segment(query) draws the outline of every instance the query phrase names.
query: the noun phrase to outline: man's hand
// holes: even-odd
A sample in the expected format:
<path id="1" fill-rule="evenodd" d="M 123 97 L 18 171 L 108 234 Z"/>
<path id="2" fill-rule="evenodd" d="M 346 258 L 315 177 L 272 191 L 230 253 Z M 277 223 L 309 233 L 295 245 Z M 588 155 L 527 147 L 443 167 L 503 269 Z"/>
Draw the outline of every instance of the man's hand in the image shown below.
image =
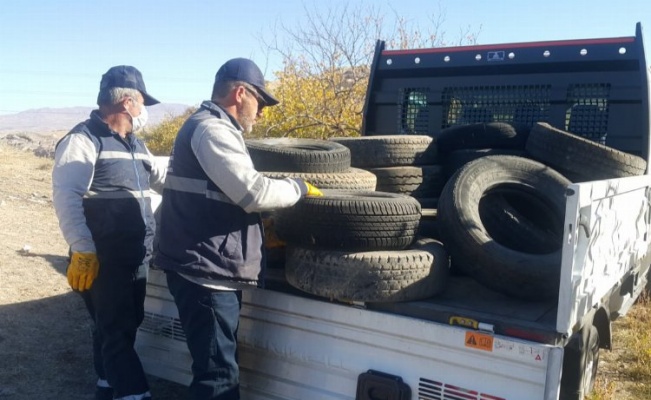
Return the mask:
<path id="1" fill-rule="evenodd" d="M 99 262 L 96 253 L 80 253 L 76 252 L 72 254 L 70 263 L 67 270 L 67 277 L 70 287 L 75 290 L 82 291 L 90 289 L 95 278 L 97 277 L 99 269 Z"/>
<path id="2" fill-rule="evenodd" d="M 307 186 L 307 191 L 306 196 L 313 197 L 322 197 L 324 194 L 318 188 L 311 184 L 305 181 L 305 185 Z"/>

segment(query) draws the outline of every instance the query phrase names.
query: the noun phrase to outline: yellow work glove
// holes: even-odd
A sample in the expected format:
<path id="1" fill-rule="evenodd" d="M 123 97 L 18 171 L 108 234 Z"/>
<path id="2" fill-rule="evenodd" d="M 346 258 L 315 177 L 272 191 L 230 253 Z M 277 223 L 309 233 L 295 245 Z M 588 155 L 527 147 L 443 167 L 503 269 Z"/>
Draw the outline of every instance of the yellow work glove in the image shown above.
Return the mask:
<path id="1" fill-rule="evenodd" d="M 73 252 L 67 271 L 67 277 L 70 287 L 75 290 L 82 291 L 90 289 L 95 278 L 97 277 L 99 269 L 99 262 L 96 253 L 85 253 Z"/>
<path id="2" fill-rule="evenodd" d="M 315 197 L 322 197 L 324 194 L 318 188 L 311 184 L 307 182 L 304 182 L 307 188 L 306 196 Z"/>

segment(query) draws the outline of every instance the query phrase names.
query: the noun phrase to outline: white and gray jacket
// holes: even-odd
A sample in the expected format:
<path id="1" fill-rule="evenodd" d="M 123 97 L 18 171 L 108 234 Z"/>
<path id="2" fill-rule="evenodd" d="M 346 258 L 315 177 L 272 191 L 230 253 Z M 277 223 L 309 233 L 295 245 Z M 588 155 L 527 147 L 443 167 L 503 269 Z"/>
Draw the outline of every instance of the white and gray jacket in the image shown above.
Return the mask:
<path id="1" fill-rule="evenodd" d="M 151 207 L 150 187 L 161 188 L 166 176 L 166 165 L 159 165 L 141 140 L 130 134 L 124 139 L 111 130 L 101 118 L 99 111 L 94 110 L 89 119 L 77 125 L 57 143 L 52 177 L 54 206 L 62 233 L 72 252 L 96 252 L 101 265 L 108 263 L 135 266 L 148 262 L 151 255 L 155 224 Z"/>
<path id="2" fill-rule="evenodd" d="M 159 244 L 154 263 L 158 268 L 175 271 L 195 281 L 214 280 L 224 282 L 257 284 L 261 278 L 264 266 L 263 229 L 259 212 L 294 205 L 306 192 L 305 183 L 297 179 L 269 179 L 255 169 L 245 144 L 239 124 L 221 108 L 208 100 L 184 124 L 179 131 L 170 160 L 161 207 L 161 220 Z"/>

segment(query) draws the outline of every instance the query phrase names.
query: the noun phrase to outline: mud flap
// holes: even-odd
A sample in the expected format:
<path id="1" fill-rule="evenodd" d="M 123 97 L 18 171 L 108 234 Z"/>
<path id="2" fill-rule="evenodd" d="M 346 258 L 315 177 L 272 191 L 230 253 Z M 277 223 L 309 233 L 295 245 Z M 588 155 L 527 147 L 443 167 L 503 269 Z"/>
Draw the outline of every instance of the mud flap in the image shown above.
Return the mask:
<path id="1" fill-rule="evenodd" d="M 411 390 L 409 386 L 403 382 L 401 377 L 373 370 L 368 370 L 368 372 L 359 375 L 356 395 L 355 400 L 411 400 Z"/>

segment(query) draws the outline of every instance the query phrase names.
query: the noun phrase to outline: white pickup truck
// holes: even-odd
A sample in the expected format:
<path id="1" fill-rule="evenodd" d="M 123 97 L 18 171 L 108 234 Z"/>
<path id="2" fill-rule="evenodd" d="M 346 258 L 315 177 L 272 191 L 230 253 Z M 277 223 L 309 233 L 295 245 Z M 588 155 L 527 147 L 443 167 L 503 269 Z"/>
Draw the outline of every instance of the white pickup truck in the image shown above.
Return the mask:
<path id="1" fill-rule="evenodd" d="M 578 400 L 589 390 L 596 373 L 599 348 L 611 349 L 611 322 L 626 313 L 647 285 L 650 264 L 651 176 L 645 175 L 569 184 L 567 188 L 558 297 L 544 301 L 524 301 L 495 293 L 467 276 L 451 275 L 443 293 L 424 300 L 395 303 L 342 303 L 303 294 L 271 279 L 266 288 L 244 291 L 239 333 L 242 399 L 251 400 L 503 400 Z M 591 104 L 598 111 L 591 117 L 591 132 L 601 129 L 595 140 L 650 162 L 649 70 L 645 60 L 640 23 L 634 36 L 628 37 L 385 51 L 383 41 L 378 43 L 372 66 L 364 115 L 363 135 L 430 134 L 453 125 L 452 111 L 477 101 L 492 114 L 492 121 L 512 121 L 516 115 L 508 109 L 536 106 L 539 111 L 528 119 L 530 126 L 540 119 L 559 129 L 568 130 L 573 108 Z M 191 381 L 191 360 L 173 301 L 167 289 L 163 272 L 151 270 L 146 301 L 146 318 L 138 334 L 137 349 L 148 373 L 186 385 Z"/>

